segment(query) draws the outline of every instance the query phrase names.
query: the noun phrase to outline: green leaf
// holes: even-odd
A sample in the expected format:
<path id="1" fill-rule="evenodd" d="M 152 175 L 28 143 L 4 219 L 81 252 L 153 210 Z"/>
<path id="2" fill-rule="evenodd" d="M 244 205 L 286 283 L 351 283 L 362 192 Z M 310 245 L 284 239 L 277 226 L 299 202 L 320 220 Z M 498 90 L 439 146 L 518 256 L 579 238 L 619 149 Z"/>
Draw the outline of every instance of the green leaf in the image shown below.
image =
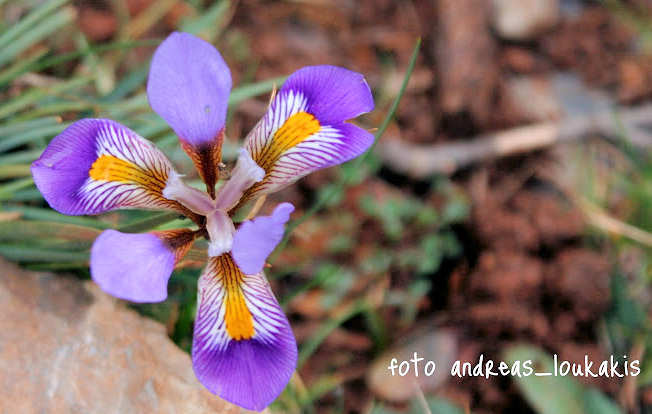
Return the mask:
<path id="1" fill-rule="evenodd" d="M 72 90 L 78 89 L 91 81 L 93 77 L 87 76 L 83 76 L 66 81 L 59 82 L 52 86 L 43 88 L 41 87 L 34 87 L 21 95 L 7 102 L 0 107 L 0 118 L 5 118 L 18 112 L 28 107 L 40 102 L 45 98 Z"/>
<path id="2" fill-rule="evenodd" d="M 609 404 L 609 399 L 597 390 L 586 389 L 574 378 L 570 376 L 540 376 L 530 375 L 518 377 L 514 375 L 513 379 L 516 383 L 523 396 L 533 409 L 540 414 L 577 414 L 592 413 L 617 414 L 622 412 L 613 403 Z M 534 372 L 554 373 L 554 361 L 548 354 L 533 346 L 525 345 L 519 345 L 508 348 L 505 353 L 505 359 L 511 365 L 518 361 L 522 363 L 531 359 Z M 593 411 L 597 408 L 602 411 Z"/>
<path id="3" fill-rule="evenodd" d="M 6 124 L 0 125 L 0 138 L 4 138 L 17 134 L 26 132 L 43 127 L 52 126 L 61 123 L 61 118 L 57 116 L 51 117 L 45 117 L 27 121 L 21 122 L 11 122 Z"/>
<path id="4" fill-rule="evenodd" d="M 594 388 L 588 388 L 584 394 L 584 405 L 586 413 L 597 414 L 621 414 L 622 412 L 618 406 L 601 392 Z"/>
<path id="5" fill-rule="evenodd" d="M 24 33 L 33 29 L 37 22 L 68 2 L 68 0 L 51 0 L 44 2 L 29 13 L 29 14 L 0 35 L 0 49 L 6 48 L 14 41 L 20 37 Z"/>
<path id="6" fill-rule="evenodd" d="M 41 221 L 13 220 L 15 221 L 8 221 L 0 222 L 0 242 L 15 241 L 29 241 L 33 239 L 56 239 L 78 241 L 92 241 L 100 234 L 100 230 L 93 228 L 72 224 Z"/>
<path id="7" fill-rule="evenodd" d="M 0 86 L 8 83 L 22 74 L 28 71 L 31 66 L 33 65 L 49 52 L 47 48 L 37 48 L 26 57 L 15 61 L 12 65 L 0 72 Z"/>
<path id="8" fill-rule="evenodd" d="M 582 389 L 578 383 L 569 377 L 541 376 L 531 376 L 515 377 L 513 379 L 524 397 L 535 411 L 540 414 L 584 414 Z M 554 364 L 552 358 L 538 348 L 523 345 L 508 348 L 505 354 L 505 358 L 511 366 L 518 361 L 522 362 L 532 360 L 532 365 L 536 372 L 554 372 Z"/>
<path id="9" fill-rule="evenodd" d="M 7 200 L 12 198 L 19 190 L 33 186 L 33 180 L 31 176 L 29 177 L 20 179 L 12 181 L 8 183 L 0 185 L 0 200 Z"/>
<path id="10" fill-rule="evenodd" d="M 215 40 L 223 23 L 223 19 L 230 6 L 230 2 L 227 0 L 223 0 L 217 2 L 207 9 L 202 12 L 197 18 L 185 20 L 181 23 L 181 31 L 190 33 L 207 39 L 211 42 Z"/>
<path id="11" fill-rule="evenodd" d="M 80 216 L 70 216 L 64 215 L 48 208 L 31 207 L 19 205 L 11 205 L 7 206 L 3 206 L 2 211 L 13 211 L 21 213 L 21 217 L 25 219 L 61 223 L 65 223 L 100 229 L 105 229 L 110 227 L 109 224 L 93 218 Z"/>
<path id="12" fill-rule="evenodd" d="M 123 225 L 118 228 L 119 231 L 130 233 L 135 233 L 143 231 L 150 230 L 168 222 L 178 219 L 180 214 L 176 212 L 166 212 L 153 215 L 147 218 L 138 220 L 134 222 Z"/>
<path id="13" fill-rule="evenodd" d="M 15 134 L 12 136 L 0 140 L 0 152 L 2 152 L 45 138 L 50 138 L 60 133 L 69 124 L 57 124 L 55 125 L 50 125 Z"/>
<path id="14" fill-rule="evenodd" d="M 283 76 L 259 82 L 244 85 L 234 89 L 229 96 L 229 105 L 234 106 L 245 100 L 255 96 L 270 92 L 274 87 L 283 83 L 287 76 Z"/>
<path id="15" fill-rule="evenodd" d="M 0 180 L 10 178 L 17 178 L 26 177 L 31 175 L 30 166 L 29 164 L 16 164 L 10 165 L 0 166 Z"/>
<path id="16" fill-rule="evenodd" d="M 0 165 L 6 165 L 24 163 L 28 162 L 30 163 L 38 158 L 44 150 L 39 149 L 37 150 L 19 151 L 10 153 L 6 155 L 0 156 Z"/>
<path id="17" fill-rule="evenodd" d="M 363 311 L 366 305 L 363 301 L 357 301 L 338 315 L 324 322 L 317 330 L 300 348 L 297 365 L 300 368 L 317 349 L 330 333 L 349 319 Z"/>
<path id="18" fill-rule="evenodd" d="M 20 53 L 35 44 L 41 41 L 74 20 L 76 14 L 74 8 L 64 8 L 40 22 L 21 34 L 16 39 L 10 40 L 8 44 L 0 45 L 0 66 L 5 64 L 13 59 Z M 4 39 L 0 39 L 1 43 Z"/>
<path id="19" fill-rule="evenodd" d="M 460 407 L 443 398 L 435 397 L 428 397 L 425 402 L 429 411 L 433 414 L 465 414 L 465 411 Z M 424 402 L 417 399 L 414 399 L 411 404 L 410 414 L 422 414 L 425 410 L 423 406 Z"/>
<path id="20" fill-rule="evenodd" d="M 71 262 L 88 262 L 89 252 L 78 252 L 64 251 L 52 249 L 45 249 L 41 247 L 6 245 L 0 245 L 0 255 L 12 261 L 29 262 L 48 262 L 52 263 Z"/>

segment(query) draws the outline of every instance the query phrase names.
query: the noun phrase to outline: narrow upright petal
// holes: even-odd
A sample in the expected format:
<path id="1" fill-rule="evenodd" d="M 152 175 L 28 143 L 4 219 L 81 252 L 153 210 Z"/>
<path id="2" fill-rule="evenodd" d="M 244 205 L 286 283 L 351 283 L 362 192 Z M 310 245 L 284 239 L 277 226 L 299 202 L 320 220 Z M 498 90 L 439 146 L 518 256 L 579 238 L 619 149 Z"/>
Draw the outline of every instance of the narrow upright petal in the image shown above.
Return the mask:
<path id="1" fill-rule="evenodd" d="M 285 388 L 296 366 L 297 358 L 297 347 L 292 331 L 263 274 L 245 275 L 236 267 L 229 254 L 210 258 L 208 266 L 200 277 L 198 291 L 198 307 L 192 349 L 193 367 L 198 378 L 210 391 L 231 402 L 245 408 L 260 411 L 272 402 Z"/>
<path id="2" fill-rule="evenodd" d="M 362 75 L 342 68 L 331 66 L 314 66 L 301 69 L 289 77 L 272 102 L 267 113 L 246 138 L 245 147 L 257 164 L 265 170 L 266 174 L 264 179 L 250 188 L 245 195 L 245 200 L 276 191 L 292 183 L 310 172 L 347 161 L 358 156 L 369 148 L 373 142 L 373 135 L 345 121 L 372 110 L 374 105 L 370 89 Z"/>
<path id="3" fill-rule="evenodd" d="M 228 101 L 232 83 L 229 69 L 219 52 L 209 43 L 188 33 L 174 32 L 156 50 L 151 63 L 147 88 L 150 105 L 172 128 L 180 138 L 184 149 L 191 157 L 207 185 L 212 197 L 217 176 L 217 166 L 221 159 L 221 148 Z"/>
<path id="4" fill-rule="evenodd" d="M 134 302 L 159 302 L 165 300 L 167 296 L 167 283 L 176 264 L 189 249 L 196 234 L 190 230 L 176 230 L 139 234 L 127 234 L 112 230 L 106 230 L 98 236 L 91 249 L 91 275 L 94 281 L 106 292 L 116 297 Z"/>
<path id="5" fill-rule="evenodd" d="M 215 209 L 214 200 L 209 197 L 208 194 L 188 185 L 181 179 L 181 175 L 173 171 L 169 175 L 168 179 L 162 193 L 165 198 L 176 201 L 193 212 L 203 216 L 205 216 Z"/>
<path id="6" fill-rule="evenodd" d="M 168 200 L 161 195 L 169 174 L 173 171 L 170 161 L 152 144 L 121 124 L 107 119 L 84 119 L 74 123 L 52 140 L 39 159 L 33 163 L 31 169 L 35 184 L 51 207 L 63 214 L 74 215 L 98 214 L 118 208 L 171 209 L 187 215 L 187 210 L 176 201 Z"/>
<path id="7" fill-rule="evenodd" d="M 265 261 L 279 243 L 283 237 L 285 225 L 294 209 L 293 205 L 289 203 L 282 203 L 276 207 L 271 216 L 259 216 L 252 220 L 243 222 L 237 230 L 233 240 L 232 255 L 234 260 L 243 273 L 248 274 L 256 274 L 262 271 Z"/>
<path id="8" fill-rule="evenodd" d="M 265 175 L 265 171 L 256 164 L 246 150 L 240 148 L 240 155 L 228 181 L 220 188 L 216 198 L 215 207 L 227 211 L 237 205 L 243 194 L 254 184 L 261 181 Z"/>

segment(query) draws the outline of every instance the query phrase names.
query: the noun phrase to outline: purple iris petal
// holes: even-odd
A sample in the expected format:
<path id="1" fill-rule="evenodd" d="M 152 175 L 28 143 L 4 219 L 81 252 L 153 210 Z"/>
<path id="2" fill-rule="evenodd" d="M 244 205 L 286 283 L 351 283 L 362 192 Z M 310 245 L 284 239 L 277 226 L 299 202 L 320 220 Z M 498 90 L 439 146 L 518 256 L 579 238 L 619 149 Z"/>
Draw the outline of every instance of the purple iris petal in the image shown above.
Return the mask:
<path id="1" fill-rule="evenodd" d="M 339 123 L 356 117 L 364 113 L 374 110 L 374 103 L 369 86 L 362 74 L 339 67 L 326 65 L 304 67 L 293 73 L 284 83 L 279 93 L 293 91 L 302 93 L 308 100 L 308 111 L 317 117 L 322 124 L 330 124 Z"/>
<path id="2" fill-rule="evenodd" d="M 346 138 L 339 145 L 335 144 L 333 146 L 334 150 L 337 151 L 337 155 L 330 164 L 320 165 L 320 167 L 335 165 L 348 161 L 360 155 L 369 149 L 375 140 L 374 135 L 363 129 L 351 123 L 340 123 L 332 126 L 333 130 L 339 135 Z M 308 140 L 303 145 L 309 145 Z M 301 143 L 297 148 L 302 148 Z"/>
<path id="3" fill-rule="evenodd" d="M 160 238 L 151 233 L 137 234 L 127 234 L 112 230 L 106 230 L 100 234 L 94 243 L 91 250 L 90 267 L 92 278 L 104 291 L 116 297 L 134 302 L 159 302 L 165 300 L 167 296 L 167 284 L 175 265 L 175 254 Z"/>
<path id="4" fill-rule="evenodd" d="M 179 205 L 163 198 L 160 193 L 172 167 L 166 156 L 150 143 L 128 128 L 114 121 L 106 119 L 83 119 L 72 124 L 52 140 L 39 159 L 32 163 L 31 170 L 36 185 L 50 206 L 61 213 L 71 215 L 98 214 L 115 208 L 180 209 Z"/>
<path id="5" fill-rule="evenodd" d="M 289 219 L 290 215 L 294 210 L 293 204 L 287 203 L 282 203 L 276 207 L 271 216 L 261 216 L 249 221 L 243 222 L 236 232 L 233 240 L 232 255 L 234 260 L 237 264 L 244 274 L 258 274 L 263 268 L 265 261 L 283 237 L 285 224 Z"/>
<path id="6" fill-rule="evenodd" d="M 277 191 L 311 172 L 347 161 L 360 155 L 372 145 L 374 139 L 372 134 L 346 122 L 353 118 L 374 108 L 373 98 L 368 85 L 361 74 L 333 66 L 314 66 L 301 69 L 289 77 L 269 107 L 268 111 L 247 137 L 245 147 L 255 162 L 265 170 L 266 174 L 263 180 L 253 185 L 244 195 L 246 200 Z"/>
<path id="7" fill-rule="evenodd" d="M 245 408 L 260 411 L 268 405 L 283 391 L 296 367 L 297 357 L 296 343 L 288 321 L 270 289 L 263 274 L 243 275 L 228 255 L 211 258 L 207 267 L 200 277 L 198 284 L 198 308 L 194 328 L 192 352 L 193 368 L 200 382 L 209 390 L 224 399 Z"/>
<path id="8" fill-rule="evenodd" d="M 296 360 L 296 344 L 290 326 L 286 323 L 273 341 L 265 342 L 254 339 L 250 340 L 230 341 L 225 349 L 216 349 L 205 352 L 193 351 L 193 364 L 196 375 L 202 384 L 210 391 L 224 399 L 249 410 L 261 411 L 277 398 L 287 384 L 295 368 Z"/>
<path id="9" fill-rule="evenodd" d="M 175 32 L 170 35 L 157 49 L 152 59 L 147 87 L 149 102 L 154 111 L 167 121 L 181 139 L 196 147 L 204 144 L 213 142 L 224 126 L 225 122 L 228 98 L 232 84 L 230 72 L 220 53 L 210 44 L 203 40 L 190 34 Z"/>
<path id="10" fill-rule="evenodd" d="M 101 124 L 99 120 L 84 119 L 74 123 L 53 139 L 40 157 L 32 163 L 31 170 L 36 186 L 52 208 L 64 214 L 75 215 L 89 214 L 89 212 L 81 206 L 77 192 L 89 177 L 89 170 L 97 158 L 96 149 L 96 138 Z"/>

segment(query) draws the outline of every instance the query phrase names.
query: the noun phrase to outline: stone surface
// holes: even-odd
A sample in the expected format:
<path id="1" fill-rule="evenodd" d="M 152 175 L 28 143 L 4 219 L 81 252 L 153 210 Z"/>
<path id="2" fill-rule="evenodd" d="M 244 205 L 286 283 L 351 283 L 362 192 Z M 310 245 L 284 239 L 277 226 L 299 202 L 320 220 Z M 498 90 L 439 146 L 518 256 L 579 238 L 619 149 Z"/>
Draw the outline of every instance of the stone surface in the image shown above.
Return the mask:
<path id="1" fill-rule="evenodd" d="M 493 0 L 492 21 L 492 25 L 498 34 L 504 39 L 520 41 L 531 39 L 537 35 L 553 27 L 559 20 L 560 15 L 559 10 L 559 0 Z"/>
<path id="2" fill-rule="evenodd" d="M 535 122 L 555 120 L 562 116 L 562 110 L 550 82 L 546 76 L 518 76 L 507 80 L 505 88 L 506 96 L 518 110 L 521 117 L 528 122 Z"/>
<path id="3" fill-rule="evenodd" d="M 245 411 L 222 400 L 205 390 L 195 377 L 191 365 L 190 357 L 169 340 L 162 325 L 139 315 L 100 291 L 94 284 L 51 274 L 24 271 L 0 258 L 0 376 L 0 413 L 219 413 L 239 413 Z"/>
<path id="4" fill-rule="evenodd" d="M 374 394 L 385 400 L 396 402 L 404 402 L 421 392 L 428 393 L 443 385 L 450 377 L 450 371 L 458 351 L 457 339 L 454 333 L 448 330 L 432 330 L 425 332 L 421 332 L 406 340 L 404 344 L 393 348 L 379 356 L 370 367 L 366 377 L 366 382 Z M 413 362 L 409 362 L 409 372 L 405 362 L 402 367 L 404 376 L 401 376 L 399 368 L 394 369 L 394 374 L 388 369 L 393 358 L 397 359 L 397 367 L 404 361 L 408 361 L 413 358 L 416 351 L 418 358 L 425 358 L 418 362 L 418 377 L 415 373 Z M 431 363 L 428 367 L 428 375 L 426 375 L 426 366 L 432 360 L 435 364 L 434 371 Z"/>

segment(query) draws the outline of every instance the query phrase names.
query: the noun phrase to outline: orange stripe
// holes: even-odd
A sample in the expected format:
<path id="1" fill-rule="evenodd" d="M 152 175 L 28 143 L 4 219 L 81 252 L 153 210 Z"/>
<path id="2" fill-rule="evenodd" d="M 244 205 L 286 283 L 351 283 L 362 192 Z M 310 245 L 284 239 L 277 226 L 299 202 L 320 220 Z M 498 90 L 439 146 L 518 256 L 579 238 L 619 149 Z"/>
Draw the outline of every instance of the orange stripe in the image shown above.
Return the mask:
<path id="1" fill-rule="evenodd" d="M 287 119 L 274 135 L 261 150 L 251 156 L 254 160 L 266 173 L 265 178 L 248 189 L 241 198 L 241 202 L 235 207 L 235 211 L 243 204 L 248 201 L 256 192 L 268 182 L 270 173 L 279 159 L 285 152 L 299 144 L 312 135 L 316 133 L 320 130 L 321 126 L 319 122 L 313 115 L 306 112 L 298 112 Z"/>
<path id="2" fill-rule="evenodd" d="M 152 190 L 160 193 L 165 186 L 167 177 L 154 171 L 147 171 L 134 164 L 111 155 L 102 155 L 93 163 L 89 172 L 89 176 L 96 180 L 114 181 L 126 183 L 135 183 Z"/>
<path id="3" fill-rule="evenodd" d="M 112 155 L 104 155 L 98 157 L 89 170 L 89 177 L 95 180 L 115 182 L 121 182 L 127 184 L 136 184 L 141 186 L 152 198 L 153 206 L 173 209 L 190 218 L 196 223 L 200 224 L 204 218 L 194 213 L 176 201 L 166 199 L 162 196 L 162 192 L 165 187 L 168 176 L 166 171 L 154 170 L 146 170 L 131 162 L 116 157 Z"/>
<path id="4" fill-rule="evenodd" d="M 321 127 L 320 123 L 313 115 L 306 112 L 298 112 L 288 118 L 276 132 L 274 136 L 254 159 L 268 174 L 283 153 L 299 144 L 314 133 L 318 132 Z"/>
<path id="5" fill-rule="evenodd" d="M 244 282 L 243 275 L 239 268 L 235 264 L 229 254 L 223 254 L 218 259 L 218 273 L 221 277 L 226 291 L 226 295 L 225 302 L 226 306 L 225 319 L 227 332 L 232 339 L 236 340 L 251 339 L 254 334 L 253 318 L 246 304 L 243 291 L 241 287 Z"/>

